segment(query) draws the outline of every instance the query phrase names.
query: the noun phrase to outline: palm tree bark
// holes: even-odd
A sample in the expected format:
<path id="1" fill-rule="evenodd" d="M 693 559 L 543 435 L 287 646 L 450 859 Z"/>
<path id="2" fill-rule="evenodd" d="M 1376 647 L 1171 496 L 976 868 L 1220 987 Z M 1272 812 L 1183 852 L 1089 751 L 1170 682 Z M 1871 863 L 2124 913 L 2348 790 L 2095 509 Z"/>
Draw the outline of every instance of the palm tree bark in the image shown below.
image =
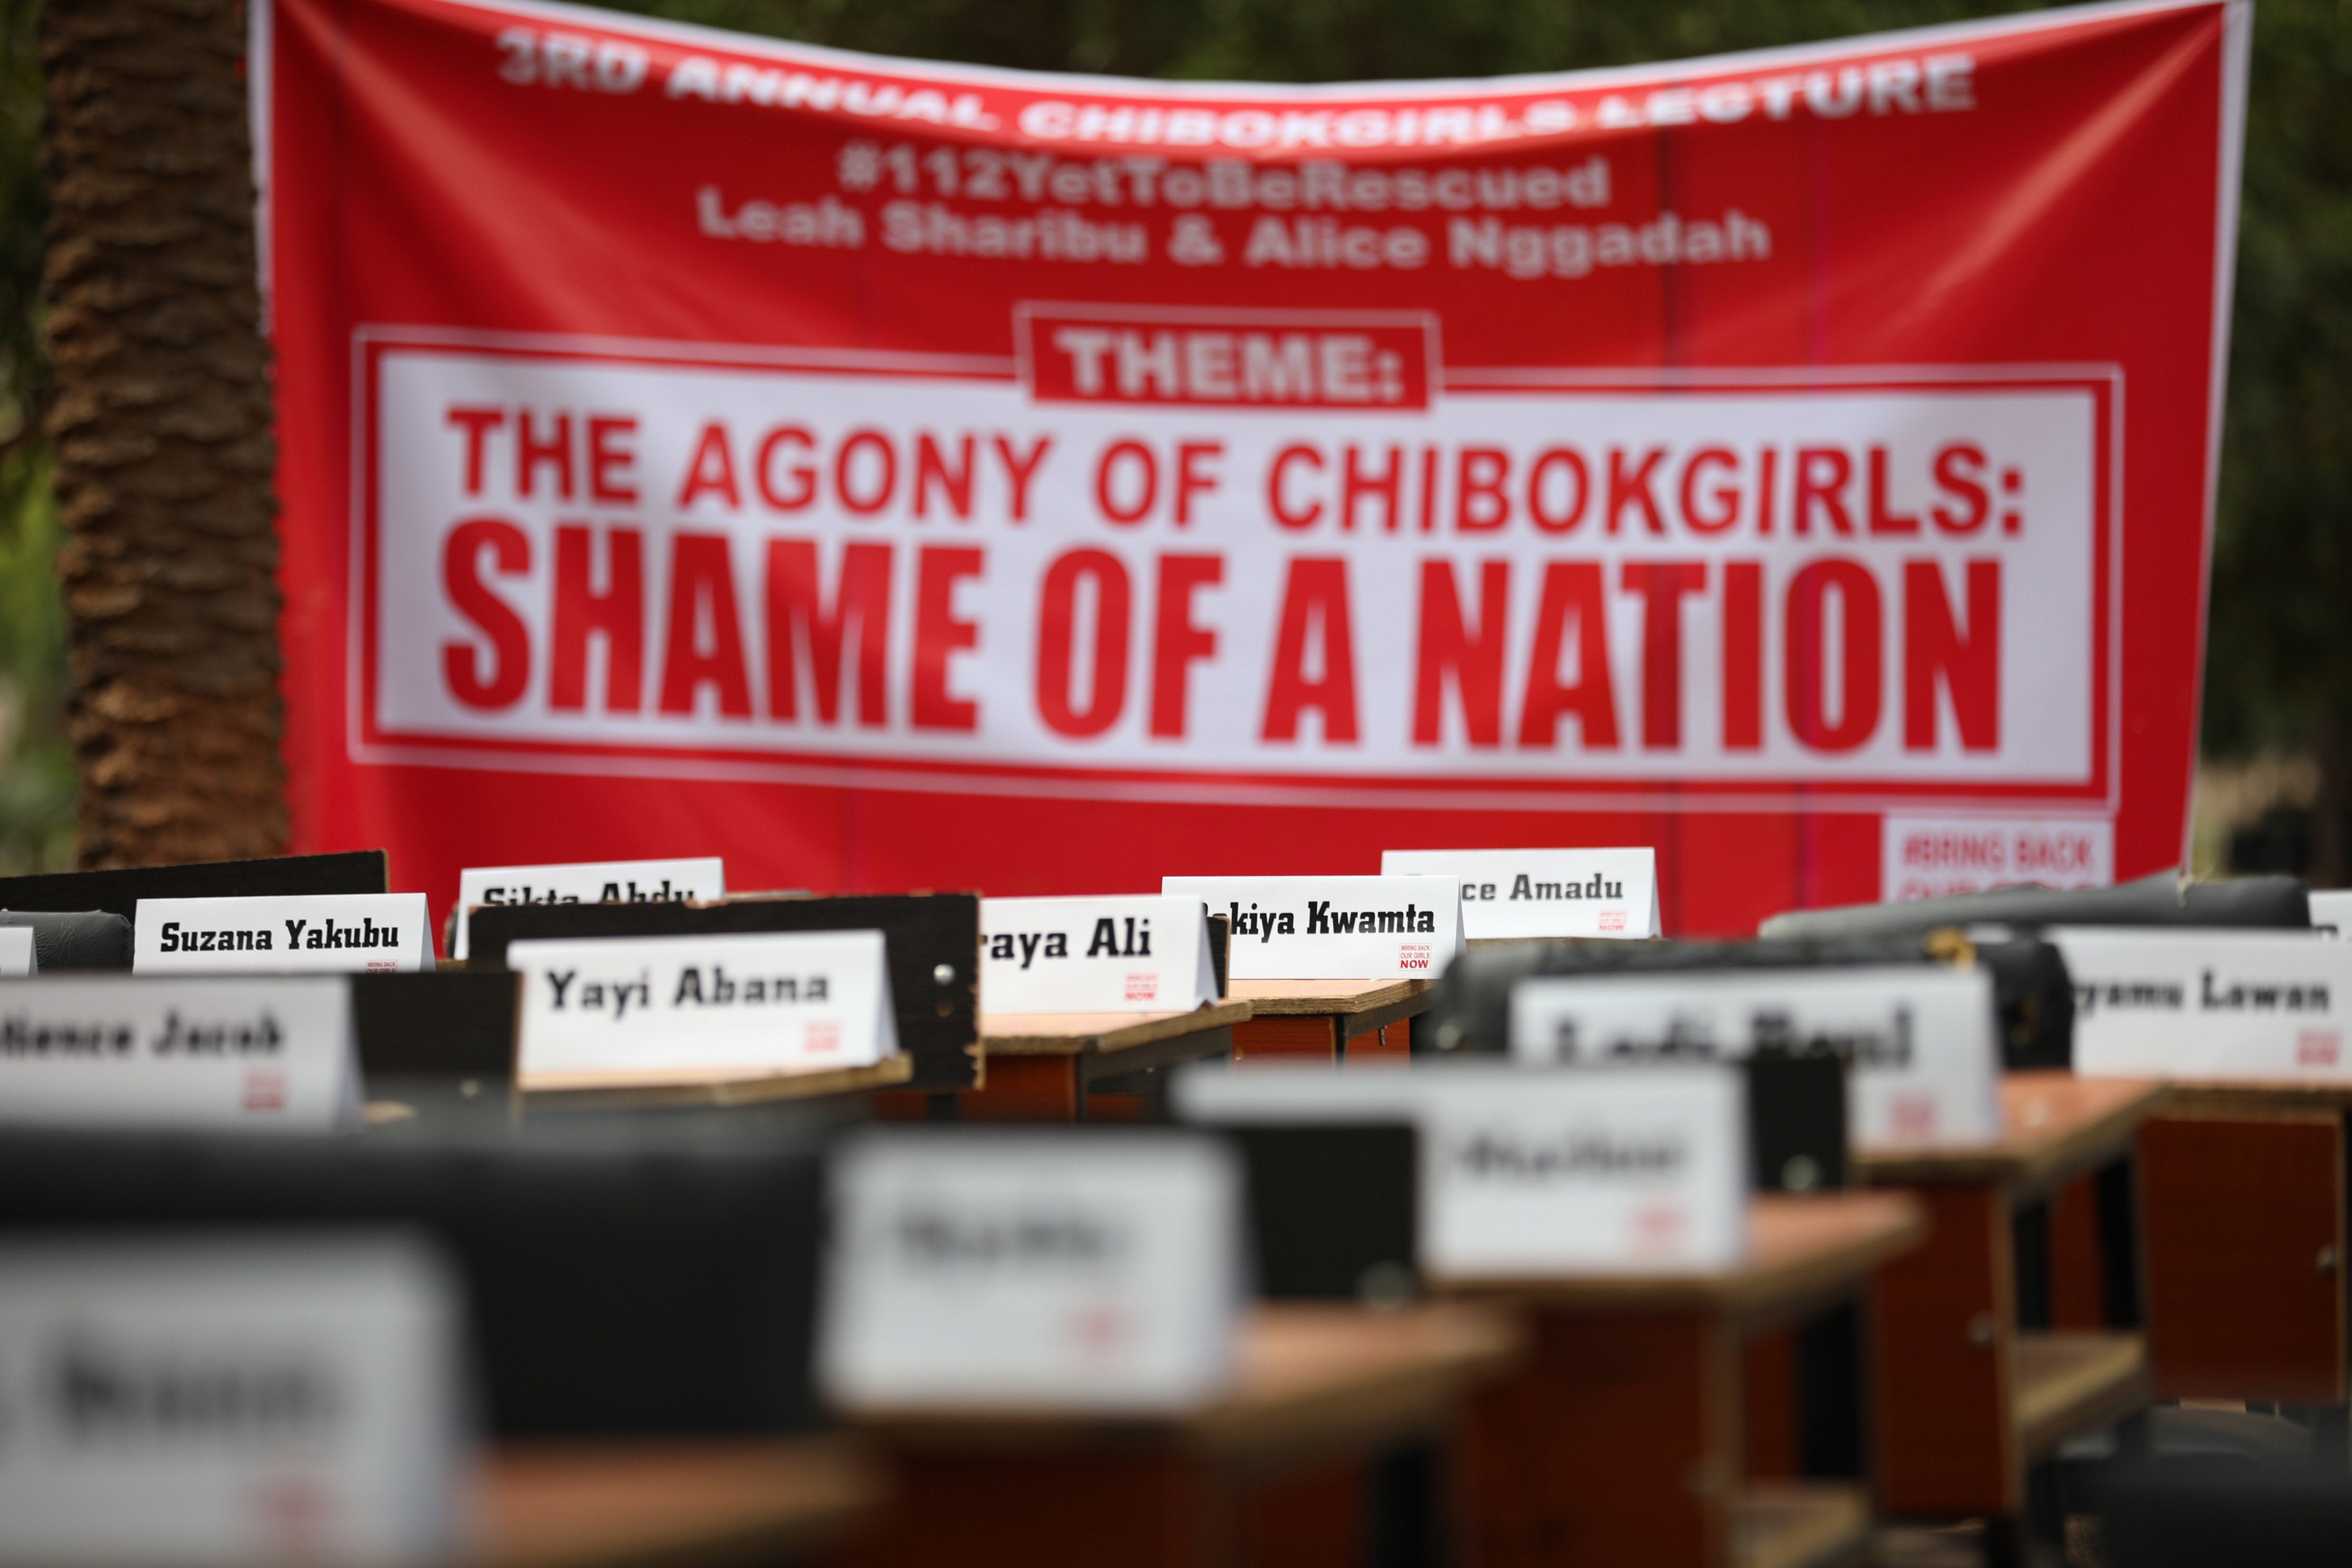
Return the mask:
<path id="1" fill-rule="evenodd" d="M 288 836 L 280 735 L 272 405 L 256 271 L 255 199 L 244 76 L 244 13 L 238 0 L 46 0 L 40 27 L 48 126 L 44 171 L 52 213 L 45 279 L 54 399 L 46 422 L 56 450 L 55 483 L 68 540 L 60 554 L 72 670 L 67 718 L 79 780 L 79 858 L 86 867 L 131 866 L 281 853 Z"/>

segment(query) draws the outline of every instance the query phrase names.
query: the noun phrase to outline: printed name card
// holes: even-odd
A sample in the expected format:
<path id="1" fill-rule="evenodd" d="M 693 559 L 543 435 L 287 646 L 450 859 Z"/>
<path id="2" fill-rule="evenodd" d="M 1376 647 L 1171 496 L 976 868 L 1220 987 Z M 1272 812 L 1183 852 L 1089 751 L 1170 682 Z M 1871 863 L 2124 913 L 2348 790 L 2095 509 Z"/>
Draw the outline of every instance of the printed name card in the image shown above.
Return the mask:
<path id="1" fill-rule="evenodd" d="M 347 981 L 337 977 L 131 979 L 56 975 L 26 979 L 0 990 L 0 1121 L 212 1127 L 316 1132 L 357 1123 L 362 1098 Z"/>
<path id="2" fill-rule="evenodd" d="M 1726 1271 L 1745 1258 L 1748 1167 L 1744 1084 L 1737 1069 L 1717 1064 L 1636 1067 L 1604 1072 L 1539 1072 L 1501 1062 L 1433 1064 L 1406 1073 L 1346 1073 L 1297 1067 L 1200 1068 L 1179 1074 L 1173 1086 L 1177 1109 L 1186 1120 L 1207 1122 L 1409 1121 L 1420 1131 L 1423 1264 L 1430 1275 L 1453 1280 Z"/>
<path id="3" fill-rule="evenodd" d="M 459 1559 L 466 1459 L 457 1287 L 432 1254 L 404 1239 L 316 1235 L 284 1240 L 12 1243 L 0 1249 L 0 1408 L 8 1414 L 0 1452 L 0 1561 L 53 1563 L 440 1562 Z"/>
<path id="4" fill-rule="evenodd" d="M 1177 1131 L 1124 1131 L 1116 1135 L 907 1130 L 861 1133 L 835 1154 L 831 1173 L 834 1212 L 820 1333 L 819 1373 L 829 1398 L 845 1408 L 873 1412 L 1083 1411 L 1137 1415 L 1181 1412 L 1213 1402 L 1234 1376 L 1237 1322 L 1244 1300 L 1243 1175 L 1225 1143 Z"/>
<path id="5" fill-rule="evenodd" d="M 995 1015 L 1184 1012 L 1218 999 L 1204 907 L 1198 898 L 1138 896 L 1080 898 L 993 898 L 982 900 L 982 1009 Z"/>
<path id="6" fill-rule="evenodd" d="M 676 859 L 655 859 L 470 868 L 461 871 L 453 958 L 463 960 L 469 956 L 469 918 L 473 909 L 522 904 L 714 901 L 725 896 L 724 865 L 720 857 Z"/>
<path id="7" fill-rule="evenodd" d="M 2352 944 L 2308 931 L 2103 927 L 2053 928 L 2045 934 L 2060 949 L 2074 988 L 2074 1069 L 2081 1076 L 2352 1082 L 2352 1059 L 2345 1049 L 2347 1008 L 2352 1008 Z"/>
<path id="8" fill-rule="evenodd" d="M 23 976 L 38 973 L 33 929 L 29 927 L 0 927 L 0 977 Z"/>
<path id="9" fill-rule="evenodd" d="M 874 1065 L 898 1050 L 883 934 L 875 931 L 528 941 L 509 944 L 507 963 L 524 976 L 519 1020 L 519 1078 L 526 1089 L 705 1082 Z"/>
<path id="10" fill-rule="evenodd" d="M 2308 896 L 2309 918 L 2313 928 L 2336 937 L 2352 937 L 2352 889 L 2312 890 Z"/>
<path id="11" fill-rule="evenodd" d="M 1452 876 L 1383 876 L 1380 877 L 1163 878 L 1162 893 L 1203 900 L 1211 914 L 1226 914 L 1231 921 L 1227 971 L 1232 979 L 1333 979 L 1434 978 L 1461 950 L 1461 882 Z"/>
<path id="12" fill-rule="evenodd" d="M 132 969 L 139 973 L 236 973 L 430 972 L 436 957 L 425 899 L 422 893 L 142 899 L 134 920 Z"/>
<path id="13" fill-rule="evenodd" d="M 1743 1059 L 1759 1050 L 1839 1055 L 1850 1060 L 1849 1100 L 1853 1140 L 1863 1146 L 1911 1146 L 1992 1142 L 2000 1137 L 1998 1016 L 1990 975 L 1985 972 L 1924 964 L 1845 968 L 1533 977 L 1520 982 L 1512 990 L 1510 1039 L 1514 1058 L 1528 1064 L 1587 1066 L 1674 1060 Z"/>
<path id="14" fill-rule="evenodd" d="M 1642 939 L 1657 936 L 1660 931 L 1654 850 L 1647 847 L 1515 850 L 1389 850 L 1382 855 L 1382 875 L 1445 875 L 1458 878 L 1462 886 L 1462 919 L 1465 939 L 1571 937 Z"/>

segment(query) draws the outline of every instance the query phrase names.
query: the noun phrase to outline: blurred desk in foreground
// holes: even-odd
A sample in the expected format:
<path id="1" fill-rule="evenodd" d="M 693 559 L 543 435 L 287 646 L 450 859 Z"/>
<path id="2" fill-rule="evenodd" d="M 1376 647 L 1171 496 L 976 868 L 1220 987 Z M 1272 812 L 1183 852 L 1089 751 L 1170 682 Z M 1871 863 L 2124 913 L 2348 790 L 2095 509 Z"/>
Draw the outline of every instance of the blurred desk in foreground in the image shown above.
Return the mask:
<path id="1" fill-rule="evenodd" d="M 880 1468 L 837 1439 L 740 1438 L 509 1444 L 488 1452 L 476 1489 L 482 1539 L 469 1568 L 711 1568 L 799 1556 L 831 1542 L 873 1511 L 883 1499 Z"/>
<path id="2" fill-rule="evenodd" d="M 2001 1085 L 2004 1131 L 1997 1143 L 1945 1148 L 1859 1149 L 1854 1163 L 1858 1177 L 1873 1186 L 1909 1188 L 1927 1207 L 1932 1231 L 1926 1247 L 1884 1271 L 1872 1296 L 1874 1447 L 1882 1510 L 1892 1515 L 1919 1517 L 1987 1516 L 2014 1521 L 2025 1506 L 2025 1470 L 2068 1437 L 2102 1427 L 2143 1408 L 2152 1397 L 2144 1338 L 2134 1333 L 2021 1331 L 2018 1316 L 2014 1210 L 2042 1199 L 2071 1177 L 2125 1156 L 2165 1089 L 2145 1081 L 2083 1079 L 2059 1070 L 2007 1073 Z"/>
<path id="3" fill-rule="evenodd" d="M 1237 1384 L 1225 1399 L 1197 1412 L 1155 1419 L 1050 1414 L 869 1413 L 858 1423 L 888 1451 L 897 1494 L 922 1502 L 890 1513 L 880 1528 L 846 1543 L 835 1560 L 845 1568 L 960 1568 L 977 1563 L 1019 1563 L 1024 1568 L 1192 1568 L 1244 1563 L 1262 1568 L 1364 1561 L 1370 1468 L 1395 1447 L 1444 1432 L 1470 1386 L 1506 1369 L 1518 1350 L 1508 1318 L 1463 1305 L 1430 1305 L 1376 1313 L 1346 1307 L 1259 1306 L 1245 1323 Z"/>

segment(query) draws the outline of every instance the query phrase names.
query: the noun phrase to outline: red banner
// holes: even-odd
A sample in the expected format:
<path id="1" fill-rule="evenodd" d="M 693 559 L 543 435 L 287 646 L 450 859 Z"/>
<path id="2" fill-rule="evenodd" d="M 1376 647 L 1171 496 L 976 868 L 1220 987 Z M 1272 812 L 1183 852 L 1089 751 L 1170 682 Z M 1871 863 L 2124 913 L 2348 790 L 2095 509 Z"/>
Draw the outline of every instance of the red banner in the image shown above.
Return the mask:
<path id="1" fill-rule="evenodd" d="M 1002 894 L 1155 889 L 1161 873 L 1371 872 L 1383 847 L 1654 843 L 1668 931 L 1741 931 L 1774 910 L 2006 880 L 2104 881 L 2179 860 L 2191 777 L 2249 11 L 2224 3 L 2109 6 L 1635 69 L 1460 82 L 1282 89 L 1062 78 L 860 57 L 566 7 L 419 0 L 276 0 L 257 9 L 256 65 L 282 429 L 289 749 L 302 847 L 390 846 L 399 883 L 450 899 L 461 865 L 719 853 L 737 887 L 976 886 Z"/>

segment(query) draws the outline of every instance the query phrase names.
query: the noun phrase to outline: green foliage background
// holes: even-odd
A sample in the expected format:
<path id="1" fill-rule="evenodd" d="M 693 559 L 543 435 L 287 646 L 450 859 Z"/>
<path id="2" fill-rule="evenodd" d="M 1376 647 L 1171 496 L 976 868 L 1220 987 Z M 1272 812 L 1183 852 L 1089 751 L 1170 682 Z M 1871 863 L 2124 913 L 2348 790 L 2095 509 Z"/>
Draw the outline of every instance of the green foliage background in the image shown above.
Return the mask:
<path id="1" fill-rule="evenodd" d="M 2265 749 L 2352 750 L 2352 0 L 2262 0 L 2256 21 L 2240 273 L 2205 710 L 2207 752 L 2227 756 Z M 2026 5 L 1945 0 L 614 0 L 617 9 L 845 47 L 978 63 L 1161 77 L 1314 80 L 1479 75 L 1601 66 L 1793 42 L 2029 9 Z M 37 421 L 46 378 L 35 342 L 41 215 L 37 178 L 38 82 L 30 40 L 36 0 L 0 0 L 0 870 L 69 853 L 70 771 L 57 724 L 63 661 L 53 563 L 57 530 Z"/>

